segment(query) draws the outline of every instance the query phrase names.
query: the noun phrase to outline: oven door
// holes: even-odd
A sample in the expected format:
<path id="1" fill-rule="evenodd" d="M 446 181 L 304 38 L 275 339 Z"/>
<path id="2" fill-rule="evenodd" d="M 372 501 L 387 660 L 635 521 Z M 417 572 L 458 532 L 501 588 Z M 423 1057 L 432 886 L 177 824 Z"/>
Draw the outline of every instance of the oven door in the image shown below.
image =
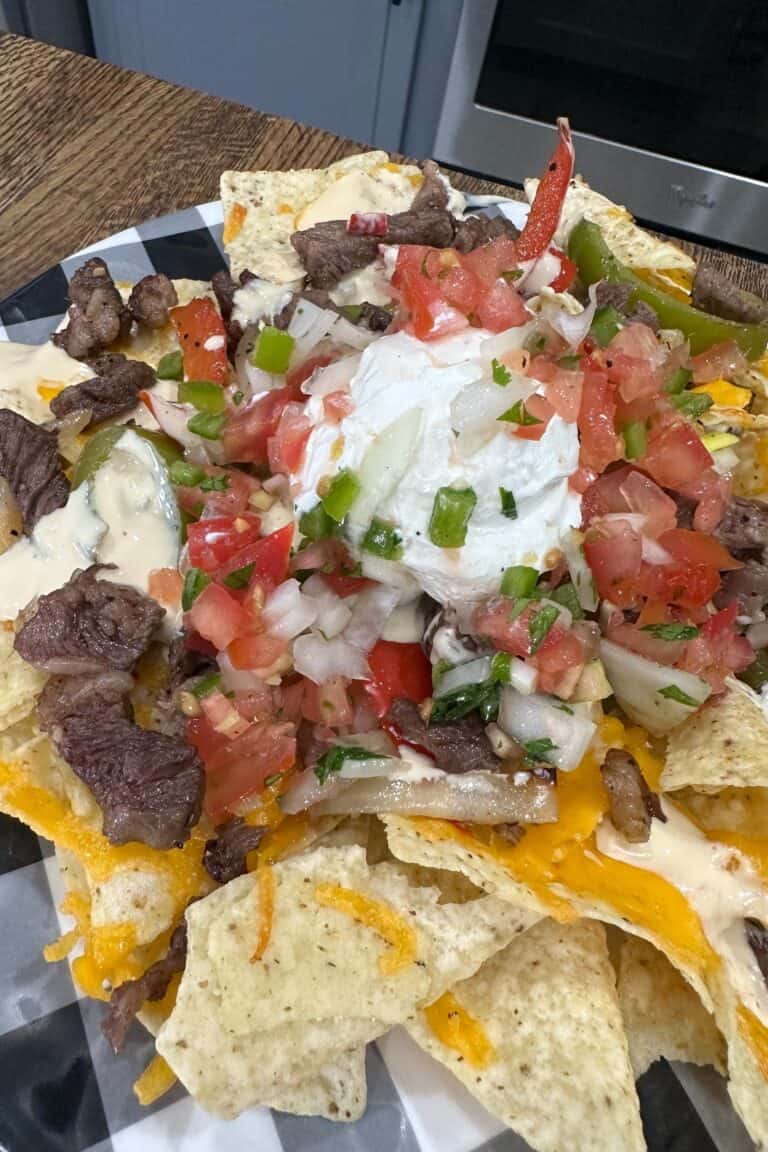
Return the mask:
<path id="1" fill-rule="evenodd" d="M 649 0 L 630 6 L 610 0 L 552 0 L 523 6 L 518 0 L 465 0 L 436 139 L 435 156 L 440 161 L 518 184 L 528 175 L 540 173 L 555 144 L 554 121 L 557 115 L 569 115 L 574 133 L 578 171 L 594 187 L 653 225 L 739 247 L 758 254 L 768 254 L 768 41 L 768 3 L 764 0 Z"/>

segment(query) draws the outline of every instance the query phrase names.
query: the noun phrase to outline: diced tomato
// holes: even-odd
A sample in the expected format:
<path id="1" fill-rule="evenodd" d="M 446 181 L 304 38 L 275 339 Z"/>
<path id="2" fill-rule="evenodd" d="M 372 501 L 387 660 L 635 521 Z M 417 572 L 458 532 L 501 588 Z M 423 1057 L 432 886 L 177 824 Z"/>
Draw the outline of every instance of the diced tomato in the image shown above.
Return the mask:
<path id="1" fill-rule="evenodd" d="M 354 405 L 351 395 L 347 392 L 342 390 L 337 390 L 326 395 L 323 399 L 323 406 L 324 414 L 327 420 L 332 423 L 339 423 L 353 411 Z"/>
<path id="2" fill-rule="evenodd" d="M 480 246 L 461 258 L 463 267 L 472 272 L 485 287 L 491 287 L 506 273 L 514 273 L 518 267 L 517 245 L 515 240 L 508 236 L 502 236 L 488 244 Z"/>
<path id="3" fill-rule="evenodd" d="M 230 413 L 224 426 L 221 439 L 226 459 L 231 462 L 252 463 L 264 465 L 268 463 L 268 440 L 277 433 L 283 411 L 288 405 L 301 399 L 298 385 L 294 382 L 286 387 L 272 390 L 261 397 Z"/>
<path id="4" fill-rule="evenodd" d="M 754 659 L 754 652 L 747 638 L 737 634 L 735 628 L 738 605 L 734 602 L 726 608 L 709 617 L 701 628 L 699 636 L 687 644 L 681 667 L 705 678 L 717 692 L 725 689 L 725 677 L 744 670 Z"/>
<path id="5" fill-rule="evenodd" d="M 655 396 L 662 390 L 666 353 L 652 330 L 641 323 L 633 323 L 621 328 L 604 352 L 602 358 L 610 381 L 618 386 L 619 395 L 626 402 Z"/>
<path id="6" fill-rule="evenodd" d="M 527 656 L 530 648 L 530 637 L 529 628 L 530 608 L 512 619 L 514 601 L 502 597 L 490 601 L 479 608 L 475 613 L 474 626 L 478 634 L 488 637 L 498 649 L 523 658 Z"/>
<path id="7" fill-rule="evenodd" d="M 570 260 L 564 253 L 559 250 L 554 248 L 550 248 L 550 252 L 558 258 L 560 262 L 560 271 L 550 285 L 553 291 L 560 293 L 568 291 L 573 284 L 578 274 L 578 269 L 575 263 Z"/>
<path id="8" fill-rule="evenodd" d="M 624 620 L 622 613 L 614 613 L 608 621 L 605 631 L 606 638 L 654 662 L 672 666 L 682 657 L 686 645 L 685 641 L 667 641 L 643 630 L 645 624 L 673 622 L 671 616 L 662 605 L 659 611 L 652 613 L 657 618 L 650 620 L 644 610 L 637 622 L 628 622 Z"/>
<path id="9" fill-rule="evenodd" d="M 585 557 L 593 575 L 600 596 L 611 600 L 615 599 L 616 588 L 624 582 L 632 581 L 640 574 L 642 559 L 642 541 L 629 520 L 595 520 L 585 534 L 584 545 Z"/>
<path id="10" fill-rule="evenodd" d="M 721 378 L 729 379 L 736 373 L 745 369 L 747 365 L 747 359 L 734 341 L 728 341 L 712 346 L 689 360 L 689 366 L 693 373 L 693 380 L 695 384 L 705 383 Z"/>
<path id="11" fill-rule="evenodd" d="M 248 633 L 246 629 L 241 629 L 239 634 L 230 638 L 227 646 L 227 653 L 235 669 L 255 670 L 268 669 L 287 651 L 288 645 L 286 641 L 272 637 L 264 633 L 256 634 Z"/>
<path id="12" fill-rule="evenodd" d="M 545 395 L 556 414 L 568 422 L 576 422 L 579 413 L 583 380 L 583 373 L 579 370 L 562 369 L 551 359 L 540 355 L 533 358 L 528 366 L 527 372 L 529 376 L 538 380 L 545 384 Z"/>
<path id="13" fill-rule="evenodd" d="M 263 791 L 265 780 L 273 775 L 285 772 L 294 765 L 296 757 L 296 742 L 294 725 L 287 723 L 265 722 L 250 724 L 242 735 L 232 741 L 215 731 L 204 716 L 188 721 L 187 732 L 189 740 L 198 750 L 206 769 L 206 791 L 204 803 L 205 812 L 215 822 L 235 811 L 248 797 Z"/>
<path id="14" fill-rule="evenodd" d="M 187 529 L 190 564 L 212 575 L 223 569 L 231 558 L 249 544 L 261 539 L 260 530 L 260 518 L 252 513 L 244 512 L 234 516 L 211 517 L 197 523 L 189 524 Z"/>
<path id="15" fill-rule="evenodd" d="M 306 679 L 302 703 L 302 714 L 307 720 L 337 728 L 351 725 L 354 713 L 347 689 L 347 680 L 341 676 L 337 676 L 320 685 Z"/>
<path id="16" fill-rule="evenodd" d="M 523 230 L 516 243 L 519 261 L 535 259 L 545 251 L 551 242 L 557 227 L 562 207 L 573 171 L 574 152 L 568 120 L 560 117 L 557 122 L 559 137 L 556 148 L 540 181 Z"/>
<path id="17" fill-rule="evenodd" d="M 585 663 L 585 647 L 583 641 L 575 633 L 564 627 L 558 622 L 552 627 L 534 656 L 530 657 L 530 661 L 538 670 L 537 691 L 568 697 L 574 689 Z"/>
<path id="18" fill-rule="evenodd" d="M 694 527 L 698 532 L 710 533 L 716 528 L 723 516 L 731 493 L 731 477 L 719 475 L 713 467 L 699 474 L 695 480 L 688 484 L 681 490 L 682 494 L 697 501 L 693 522 Z"/>
<path id="19" fill-rule="evenodd" d="M 201 703 L 204 714 L 215 731 L 230 740 L 234 739 L 243 734 L 249 726 L 248 720 L 244 718 L 221 691 L 214 691 L 203 698 Z"/>
<path id="20" fill-rule="evenodd" d="M 668 564 L 653 565 L 643 562 L 640 573 L 636 577 L 619 583 L 613 590 L 611 599 L 623 606 L 639 606 L 643 600 L 658 601 L 689 610 L 701 608 L 711 600 L 720 585 L 720 574 L 710 566 L 676 562 Z"/>
<path id="21" fill-rule="evenodd" d="M 701 565 L 710 567 L 717 571 L 727 571 L 743 567 L 742 563 L 734 558 L 720 542 L 713 537 L 699 532 L 680 528 L 674 528 L 659 537 L 659 544 L 679 562 L 694 565 Z"/>
<path id="22" fill-rule="evenodd" d="M 365 577 L 348 574 L 342 571 L 322 572 L 323 580 L 337 596 L 344 598 L 362 591 L 371 586 L 374 582 Z"/>
<path id="23" fill-rule="evenodd" d="M 502 280 L 495 283 L 485 294 L 475 310 L 480 325 L 493 332 L 499 332 L 525 324 L 532 318 L 522 298 L 514 288 Z"/>
<path id="24" fill-rule="evenodd" d="M 183 579 L 177 568 L 163 568 L 150 571 L 148 581 L 148 593 L 152 598 L 169 607 L 176 607 L 180 604 L 183 585 Z"/>
<path id="25" fill-rule="evenodd" d="M 691 424 L 684 421 L 676 421 L 671 423 L 661 422 L 653 428 L 649 437 L 647 451 L 642 461 L 643 469 L 662 487 L 681 492 L 686 485 L 693 482 L 712 465 L 712 458 Z"/>
<path id="26" fill-rule="evenodd" d="M 196 598 L 188 614 L 190 626 L 201 636 L 212 643 L 217 651 L 225 650 L 235 638 L 252 629 L 252 618 L 235 597 L 223 587 L 212 582 Z"/>
<path id="27" fill-rule="evenodd" d="M 622 490 L 622 486 L 633 471 L 630 465 L 623 465 L 605 472 L 590 483 L 584 492 L 582 503 L 582 526 L 587 527 L 593 519 L 613 513 L 630 512 L 629 504 Z"/>
<path id="28" fill-rule="evenodd" d="M 616 433 L 614 423 L 616 404 L 614 392 L 605 373 L 590 367 L 584 374 L 581 403 L 578 419 L 578 426 L 581 440 L 580 465 L 600 473 L 611 463 L 621 457 L 623 448 L 622 440 Z"/>
<path id="29" fill-rule="evenodd" d="M 632 469 L 620 484 L 620 493 L 625 498 L 628 509 L 633 513 L 642 514 L 646 519 L 643 529 L 643 535 L 654 538 L 676 527 L 677 519 L 677 507 L 673 499 L 664 492 L 656 483 L 639 471 Z"/>
<path id="30" fill-rule="evenodd" d="M 299 471 L 302 464 L 306 447 L 312 428 L 310 420 L 304 413 L 304 404 L 290 402 L 282 411 L 277 429 L 274 435 L 269 438 L 267 444 L 269 466 L 272 473 L 289 475 Z"/>
<path id="31" fill-rule="evenodd" d="M 450 305 L 466 316 L 480 308 L 485 288 L 474 274 L 457 263 L 447 268 L 439 273 L 441 297 Z"/>
<path id="32" fill-rule="evenodd" d="M 207 470 L 211 475 L 226 475 L 228 479 L 228 485 L 225 490 L 202 493 L 206 515 L 224 516 L 238 514 L 248 510 L 251 495 L 260 488 L 260 483 L 256 478 L 245 473 L 239 469 L 233 469 L 227 470 L 211 468 Z"/>
<path id="33" fill-rule="evenodd" d="M 432 694 L 432 679 L 431 666 L 418 643 L 401 643 L 379 640 L 367 656 L 372 679 L 365 685 L 378 716 L 384 717 L 394 699 L 403 698 L 419 703 Z"/>
<path id="34" fill-rule="evenodd" d="M 226 349 L 226 331 L 223 320 L 214 302 L 209 297 L 196 297 L 187 304 L 171 309 L 170 317 L 178 335 L 183 355 L 184 369 L 187 380 L 208 380 L 223 385 L 228 381 L 230 369 Z"/>
<path id="35" fill-rule="evenodd" d="M 275 712 L 273 693 L 272 688 L 264 682 L 256 682 L 256 686 L 246 691 L 236 691 L 234 701 L 238 712 L 249 721 L 266 719 Z M 281 718 L 290 719 L 286 715 L 281 714 Z"/>
<path id="36" fill-rule="evenodd" d="M 256 584 L 267 594 L 287 577 L 290 553 L 294 531 L 293 523 L 289 523 L 282 528 L 248 545 L 233 556 L 229 562 L 234 565 L 229 571 L 252 564 L 253 568 L 250 587 Z"/>

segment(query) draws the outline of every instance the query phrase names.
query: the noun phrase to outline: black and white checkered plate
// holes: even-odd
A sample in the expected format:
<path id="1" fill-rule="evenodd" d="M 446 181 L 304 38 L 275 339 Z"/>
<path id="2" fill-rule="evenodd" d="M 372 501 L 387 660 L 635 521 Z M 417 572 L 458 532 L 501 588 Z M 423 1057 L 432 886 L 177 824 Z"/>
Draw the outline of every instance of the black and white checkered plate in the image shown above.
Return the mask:
<path id="1" fill-rule="evenodd" d="M 262 1110 L 250 1112 L 231 1122 L 218 1121 L 198 1108 L 179 1086 L 147 1110 L 139 1107 L 131 1086 L 152 1056 L 152 1040 L 137 1026 L 125 1053 L 115 1058 L 100 1031 L 103 1004 L 79 996 L 66 964 L 46 964 L 42 948 L 73 925 L 57 911 L 64 893 L 52 848 L 9 817 L 0 817 L 0 1152 L 219 1152 L 224 1148 L 252 1152 L 523 1152 L 529 1146 L 488 1114 L 444 1068 L 420 1051 L 399 1028 L 368 1049 L 369 1107 L 363 1120 L 350 1126 Z M 68 280 L 87 255 L 102 254 L 116 279 L 135 281 L 155 270 L 176 277 L 207 279 L 224 265 L 221 204 L 212 202 L 125 230 L 70 257 L 0 303 L 0 339 L 29 343 L 43 343 L 65 313 Z M 752 1146 L 728 1103 L 723 1083 L 714 1072 L 658 1063 L 637 1084 L 650 1152 L 748 1152 Z M 473 206 L 521 222 L 526 211 L 519 203 L 482 197 Z"/>

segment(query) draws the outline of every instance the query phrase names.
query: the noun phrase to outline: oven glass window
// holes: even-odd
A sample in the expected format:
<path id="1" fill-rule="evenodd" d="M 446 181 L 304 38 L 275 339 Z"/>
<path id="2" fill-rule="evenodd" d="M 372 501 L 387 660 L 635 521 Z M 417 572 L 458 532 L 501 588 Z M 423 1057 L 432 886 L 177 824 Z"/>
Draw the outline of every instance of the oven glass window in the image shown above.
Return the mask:
<path id="1" fill-rule="evenodd" d="M 499 0 L 476 95 L 480 105 L 547 123 L 567 112 L 574 130 L 702 165 L 768 181 L 768 0 L 638 0 L 631 4 L 607 0 L 547 0 L 531 5 Z"/>

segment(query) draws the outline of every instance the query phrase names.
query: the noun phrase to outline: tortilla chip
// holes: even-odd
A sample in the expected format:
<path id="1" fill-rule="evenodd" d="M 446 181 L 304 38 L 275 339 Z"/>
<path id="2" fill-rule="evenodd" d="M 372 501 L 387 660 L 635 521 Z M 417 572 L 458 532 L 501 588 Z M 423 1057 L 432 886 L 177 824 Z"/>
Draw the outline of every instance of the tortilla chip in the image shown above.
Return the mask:
<path id="1" fill-rule="evenodd" d="M 366 1057 L 365 1046 L 335 1054 L 333 1061 L 319 1068 L 316 1073 L 305 1079 L 277 1086 L 270 1097 L 263 1102 L 265 1107 L 301 1116 L 317 1116 L 336 1121 L 353 1122 L 361 1118 L 367 1106 Z"/>
<path id="2" fill-rule="evenodd" d="M 381 210 L 395 212 L 406 206 L 400 193 L 385 183 L 390 161 L 387 153 L 376 151 L 351 156 L 331 164 L 328 168 L 253 172 L 225 171 L 221 177 L 221 196 L 225 222 L 224 243 L 234 278 L 246 268 L 257 275 L 277 283 L 294 283 L 304 279 L 304 267 L 290 243 L 290 236 L 301 224 L 299 217 L 336 180 L 352 172 L 359 171 L 377 177 L 376 169 L 381 170 Z M 419 168 L 399 164 L 396 169 L 415 180 L 420 176 Z"/>
<path id="3" fill-rule="evenodd" d="M 697 994 L 661 951 L 635 936 L 623 934 L 619 951 L 618 992 L 635 1077 L 639 1078 L 653 1062 L 661 1058 L 714 1067 L 725 1074 L 725 1044 L 711 1014 L 706 1010 Z"/>
<path id="4" fill-rule="evenodd" d="M 618 259 L 631 268 L 661 270 L 677 270 L 691 278 L 696 268 L 695 261 L 676 245 L 660 239 L 638 226 L 625 206 L 615 204 L 594 190 L 578 176 L 570 183 L 561 212 L 559 226 L 554 239 L 558 246 L 566 250 L 571 229 L 583 218 L 600 226 L 607 245 Z M 531 179 L 524 182 L 525 194 L 529 201 L 533 200 L 539 181 Z"/>
<path id="5" fill-rule="evenodd" d="M 160 1031 L 156 1047 L 202 1106 L 224 1116 L 234 1116 L 244 1108 L 272 1101 L 277 1088 L 304 1078 L 307 1069 L 335 1063 L 340 1054 L 359 1048 L 430 1002 L 532 923 L 534 917 L 488 897 L 463 905 L 441 905 L 437 888 L 412 888 L 391 865 L 368 866 L 361 846 L 314 849 L 311 853 L 281 861 L 272 868 L 275 892 L 272 922 L 262 960 L 251 962 L 263 929 L 259 874 L 238 878 L 187 910 L 189 944 L 187 964 L 173 1013 Z M 415 944 L 415 958 L 384 976 L 379 960 L 392 950 L 373 927 L 316 898 L 317 886 L 331 884 L 375 902 L 391 915 L 395 933 L 402 932 Z"/>
<path id="6" fill-rule="evenodd" d="M 38 697 L 48 678 L 46 674 L 34 668 L 19 656 L 14 647 L 14 630 L 0 624 L 0 732 L 4 731 L 32 714 Z"/>
<path id="7" fill-rule="evenodd" d="M 728 1091 L 734 1106 L 755 1144 L 757 1152 L 768 1148 L 768 1045 L 763 1038 L 760 1054 L 750 1042 L 737 1006 L 731 1002 L 726 1009 L 730 1024 L 727 1030 L 728 1052 Z"/>
<path id="8" fill-rule="evenodd" d="M 714 404 L 708 409 L 699 415 L 698 419 L 703 426 L 708 429 L 730 429 L 759 431 L 768 428 L 768 415 L 756 413 L 735 407 Z"/>
<path id="9" fill-rule="evenodd" d="M 749 838 L 763 839 L 768 825 L 768 789 L 763 788 L 735 787 L 712 793 L 702 793 L 688 787 L 675 792 L 674 801 L 682 807 L 703 830 L 710 832 L 728 833 Z"/>
<path id="10" fill-rule="evenodd" d="M 475 975 L 453 987 L 452 995 L 491 1047 L 479 1043 L 464 1049 L 450 1047 L 436 1035 L 422 1011 L 408 1029 L 418 1044 L 447 1067 L 488 1110 L 521 1135 L 538 1152 L 590 1152 L 594 1149 L 644 1149 L 639 1108 L 603 926 L 585 921 L 565 926 L 544 919 L 484 964 Z"/>
<path id="11" fill-rule="evenodd" d="M 747 689 L 733 686 L 723 695 L 708 703 L 669 736 L 666 762 L 661 778 L 661 789 L 666 792 L 690 786 L 700 792 L 716 792 L 726 787 L 768 787 L 768 725 L 755 696 Z"/>

